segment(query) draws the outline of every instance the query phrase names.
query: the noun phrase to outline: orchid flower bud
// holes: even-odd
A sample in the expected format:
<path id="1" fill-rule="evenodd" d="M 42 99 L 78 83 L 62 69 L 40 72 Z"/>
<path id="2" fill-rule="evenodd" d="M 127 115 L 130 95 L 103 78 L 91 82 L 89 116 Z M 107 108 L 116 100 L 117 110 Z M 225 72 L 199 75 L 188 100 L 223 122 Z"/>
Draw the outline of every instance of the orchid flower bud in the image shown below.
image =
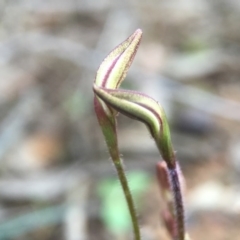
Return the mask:
<path id="1" fill-rule="evenodd" d="M 99 68 L 96 75 L 95 83 L 98 87 L 102 87 L 112 89 L 117 89 L 120 85 L 124 79 L 136 53 L 141 39 L 142 33 L 141 29 L 137 29 L 134 33 L 123 42 L 111 51 L 108 56 L 104 59 Z M 102 101 L 101 104 L 105 112 L 109 116 L 111 116 L 113 112 L 112 113 Z"/>
<path id="2" fill-rule="evenodd" d="M 93 88 L 95 94 L 94 101 L 95 111 L 107 144 L 109 152 L 116 168 L 128 205 L 133 225 L 136 240 L 140 240 L 140 232 L 133 202 L 119 154 L 117 139 L 116 124 L 116 113 L 119 112 L 129 117 L 143 122 L 148 128 L 155 142 L 162 157 L 166 164 L 164 165 L 159 165 L 158 173 L 160 174 L 159 182 L 163 189 L 164 197 L 168 206 L 165 222 L 168 229 L 173 238 L 177 240 L 186 240 L 188 237 L 185 232 L 184 217 L 184 211 L 182 197 L 182 185 L 180 181 L 181 174 L 175 159 L 175 154 L 172 146 L 170 132 L 165 112 L 159 103 L 150 97 L 142 93 L 136 91 L 120 90 L 118 88 L 124 79 L 136 53 L 142 36 L 142 32 L 139 28 L 134 33 L 118 46 L 104 59 L 97 72 Z"/>
<path id="3" fill-rule="evenodd" d="M 117 135 L 116 126 L 116 114 L 117 112 L 113 109 L 101 99 L 95 95 L 94 100 L 94 105 L 96 114 L 101 128 L 106 141 L 109 152 L 112 159 L 118 175 L 126 200 L 129 210 L 132 222 L 134 235 L 136 240 L 141 240 L 140 230 L 136 213 L 131 193 L 120 157 L 118 147 Z M 132 62 L 138 48 L 142 35 L 142 31 L 139 29 L 134 32 L 134 33 L 118 46 L 104 59 L 97 72 L 95 82 L 95 86 L 100 87 L 108 89 L 117 89 L 123 81 Z"/>
<path id="4" fill-rule="evenodd" d="M 124 79 L 129 68 L 132 62 L 138 48 L 142 36 L 142 32 L 139 28 L 129 37 L 123 42 L 110 52 L 108 56 L 104 59 L 99 68 L 97 72 L 95 81 L 95 85 L 99 87 L 110 88 L 114 89 L 118 88 L 121 83 Z M 94 101 L 94 105 L 96 114 L 103 133 L 111 156 L 113 160 L 118 158 L 118 148 L 116 128 L 115 112 L 107 105 L 100 99 L 95 96 Z"/>

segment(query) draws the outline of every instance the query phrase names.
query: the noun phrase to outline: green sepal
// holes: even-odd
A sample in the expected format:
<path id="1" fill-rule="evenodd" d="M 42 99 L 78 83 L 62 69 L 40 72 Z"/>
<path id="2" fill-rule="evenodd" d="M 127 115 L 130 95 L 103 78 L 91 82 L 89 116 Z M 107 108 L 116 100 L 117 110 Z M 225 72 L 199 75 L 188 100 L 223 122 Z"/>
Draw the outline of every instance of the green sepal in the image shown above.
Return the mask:
<path id="1" fill-rule="evenodd" d="M 124 41 L 111 51 L 101 64 L 97 72 L 96 77 L 95 84 L 102 87 L 114 89 L 118 88 L 124 79 L 129 68 L 137 51 L 142 36 L 142 32 L 139 28 L 135 32 Z"/>
<path id="2" fill-rule="evenodd" d="M 109 89 L 98 87 L 94 84 L 94 91 L 97 96 L 108 105 L 112 108 L 121 113 L 129 117 L 140 121 L 146 124 L 151 134 L 154 139 L 159 150 L 163 158 L 171 169 L 175 166 L 175 157 L 172 146 L 170 132 L 166 116 L 164 111 L 157 101 L 146 95 L 135 91 L 125 90 L 119 90 Z"/>

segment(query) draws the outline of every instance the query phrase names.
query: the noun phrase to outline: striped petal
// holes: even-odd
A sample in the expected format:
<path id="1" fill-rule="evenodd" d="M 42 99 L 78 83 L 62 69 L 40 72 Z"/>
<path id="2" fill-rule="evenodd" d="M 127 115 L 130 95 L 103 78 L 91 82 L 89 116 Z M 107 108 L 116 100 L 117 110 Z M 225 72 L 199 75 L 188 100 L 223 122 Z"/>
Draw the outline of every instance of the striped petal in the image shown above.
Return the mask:
<path id="1" fill-rule="evenodd" d="M 102 87 L 114 89 L 118 88 L 121 83 L 124 79 L 129 68 L 132 62 L 138 48 L 141 39 L 142 33 L 141 29 L 137 29 L 136 31 L 123 42 L 119 45 L 112 51 L 109 54 L 103 61 L 98 70 L 96 76 L 95 84 L 100 87 L 101 86 Z"/>
<path id="2" fill-rule="evenodd" d="M 123 90 L 108 89 L 100 87 L 94 86 L 94 91 L 97 96 L 108 105 L 112 108 L 121 113 L 127 116 L 145 123 L 154 139 L 159 150 L 163 158 L 166 162 L 170 168 L 175 167 L 175 157 L 172 146 L 171 141 L 170 133 L 166 117 L 163 108 L 159 105 L 157 101 L 146 95 L 135 91 Z"/>

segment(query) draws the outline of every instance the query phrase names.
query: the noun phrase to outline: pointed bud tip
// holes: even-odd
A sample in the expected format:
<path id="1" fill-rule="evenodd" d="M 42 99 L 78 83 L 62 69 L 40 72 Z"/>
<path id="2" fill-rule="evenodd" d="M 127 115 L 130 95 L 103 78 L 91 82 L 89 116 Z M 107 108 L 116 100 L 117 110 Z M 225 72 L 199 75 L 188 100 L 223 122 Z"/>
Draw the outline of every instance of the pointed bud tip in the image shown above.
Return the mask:
<path id="1" fill-rule="evenodd" d="M 134 38 L 142 39 L 141 38 L 143 33 L 141 29 L 140 28 L 136 30 L 133 34 Z"/>
<path id="2" fill-rule="evenodd" d="M 143 32 L 142 31 L 139 27 L 137 30 L 136 28 L 135 34 L 143 35 L 142 34 Z"/>

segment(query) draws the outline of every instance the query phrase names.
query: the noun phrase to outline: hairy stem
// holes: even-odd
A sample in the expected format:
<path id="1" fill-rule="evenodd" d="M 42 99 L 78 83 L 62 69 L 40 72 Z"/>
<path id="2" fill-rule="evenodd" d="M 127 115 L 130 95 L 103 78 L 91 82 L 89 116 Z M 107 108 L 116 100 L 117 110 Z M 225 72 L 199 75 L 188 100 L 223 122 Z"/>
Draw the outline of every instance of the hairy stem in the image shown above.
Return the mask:
<path id="1" fill-rule="evenodd" d="M 121 161 L 118 147 L 118 143 L 116 125 L 116 120 L 114 116 L 107 116 L 102 106 L 97 98 L 95 96 L 94 101 L 94 105 L 97 117 L 103 133 L 108 149 L 110 155 L 116 169 L 121 186 L 122 187 L 127 204 L 130 214 L 133 227 L 134 237 L 135 235 L 135 240 L 141 240 L 139 226 L 136 213 L 132 196 L 129 187 L 123 166 L 123 164 Z"/>
<path id="2" fill-rule="evenodd" d="M 171 188 L 172 188 L 173 198 L 175 210 L 176 231 L 177 233 L 175 237 L 175 240 L 184 240 L 185 238 L 185 231 L 184 212 L 184 206 L 183 202 L 182 193 L 181 187 L 179 179 L 179 175 L 177 171 L 176 167 L 174 168 L 169 168 L 168 171 L 169 174 L 168 174 L 170 182 Z"/>
<path id="3" fill-rule="evenodd" d="M 135 235 L 135 240 L 140 240 L 141 238 L 139 225 L 135 208 L 133 200 L 129 186 L 127 180 L 124 169 L 123 165 L 120 159 L 118 161 L 114 161 L 114 165 L 117 171 L 118 177 L 123 190 L 128 207 L 130 214 L 133 227 L 134 237 Z"/>

